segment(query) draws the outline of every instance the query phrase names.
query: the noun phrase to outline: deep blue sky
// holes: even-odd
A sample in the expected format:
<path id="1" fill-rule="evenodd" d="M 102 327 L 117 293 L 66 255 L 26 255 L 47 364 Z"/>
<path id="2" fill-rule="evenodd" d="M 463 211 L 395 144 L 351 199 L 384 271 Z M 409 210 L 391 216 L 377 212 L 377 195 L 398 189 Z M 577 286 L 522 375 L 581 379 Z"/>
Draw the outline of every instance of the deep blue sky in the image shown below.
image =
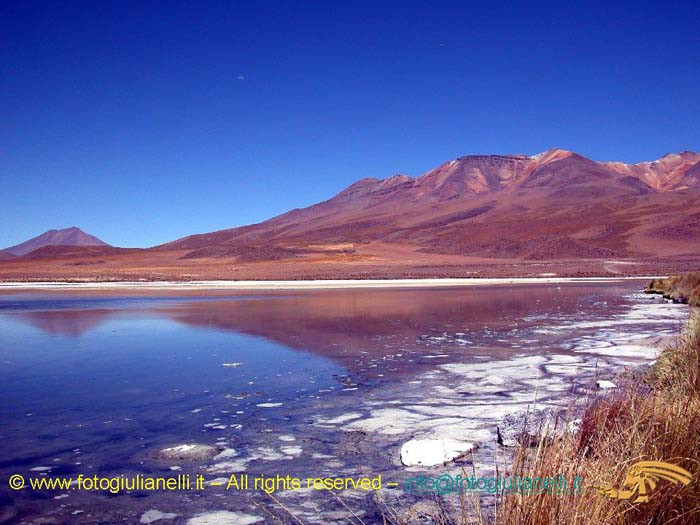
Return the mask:
<path id="1" fill-rule="evenodd" d="M 194 233 L 251 223 L 327 198 L 361 177 L 386 177 L 396 172 L 418 175 L 448 159 L 471 153 L 536 153 L 555 145 L 574 150 L 597 160 L 651 160 L 671 151 L 700 150 L 700 8 L 693 2 L 570 3 L 524 3 L 511 7 L 484 2 L 349 2 L 343 6 L 333 2 L 3 2 L 0 12 L 0 247 L 14 244 L 49 229 L 76 225 L 117 246 L 148 246 Z"/>

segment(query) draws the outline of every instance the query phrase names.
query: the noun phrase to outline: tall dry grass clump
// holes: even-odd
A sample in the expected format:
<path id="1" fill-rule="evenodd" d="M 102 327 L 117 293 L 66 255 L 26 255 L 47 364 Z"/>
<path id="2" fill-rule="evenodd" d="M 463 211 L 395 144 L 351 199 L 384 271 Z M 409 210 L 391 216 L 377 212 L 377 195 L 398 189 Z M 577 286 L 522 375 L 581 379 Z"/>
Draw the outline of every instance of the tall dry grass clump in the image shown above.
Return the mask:
<path id="1" fill-rule="evenodd" d="M 647 286 L 645 290 L 648 293 L 652 293 L 661 294 L 665 297 L 674 301 L 687 303 L 693 306 L 700 306 L 700 272 L 693 272 L 687 274 L 679 275 L 661 279 L 653 279 Z"/>
<path id="2" fill-rule="evenodd" d="M 616 392 L 594 402 L 585 410 L 580 431 L 549 444 L 542 444 L 534 450 L 521 449 L 516 456 L 513 469 L 517 475 L 535 477 L 564 475 L 571 479 L 575 476 L 583 477 L 583 489 L 580 494 L 562 495 L 503 495 L 495 512 L 495 522 L 501 524 L 595 523 L 600 524 L 700 524 L 700 315 L 695 313 L 677 344 L 664 350 L 645 378 L 627 385 Z M 689 471 L 694 479 L 686 486 L 661 480 L 646 503 L 634 503 L 630 500 L 612 499 L 599 494 L 593 485 L 604 485 L 620 488 L 629 467 L 636 462 L 649 460 L 673 463 Z"/>

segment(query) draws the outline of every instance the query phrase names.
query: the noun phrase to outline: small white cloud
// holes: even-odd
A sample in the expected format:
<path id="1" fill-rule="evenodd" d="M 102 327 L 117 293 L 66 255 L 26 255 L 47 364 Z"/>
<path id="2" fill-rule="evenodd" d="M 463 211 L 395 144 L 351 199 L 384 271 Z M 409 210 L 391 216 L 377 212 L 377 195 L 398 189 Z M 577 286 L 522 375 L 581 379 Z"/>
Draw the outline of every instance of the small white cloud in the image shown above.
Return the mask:
<path id="1" fill-rule="evenodd" d="M 246 79 L 247 78 L 243 75 L 238 75 L 237 78 L 237 80 L 242 81 Z"/>

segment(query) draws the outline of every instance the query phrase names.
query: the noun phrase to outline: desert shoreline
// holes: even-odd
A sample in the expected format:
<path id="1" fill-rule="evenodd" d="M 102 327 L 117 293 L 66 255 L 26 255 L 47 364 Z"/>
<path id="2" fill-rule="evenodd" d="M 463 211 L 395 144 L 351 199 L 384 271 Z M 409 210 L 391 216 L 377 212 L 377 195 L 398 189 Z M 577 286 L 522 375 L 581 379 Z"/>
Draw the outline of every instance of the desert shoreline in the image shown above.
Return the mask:
<path id="1" fill-rule="evenodd" d="M 111 281 L 107 282 L 43 281 L 12 281 L 0 282 L 0 293 L 12 291 L 189 291 L 281 291 L 357 289 L 420 288 L 519 285 L 536 284 L 600 284 L 627 281 L 647 281 L 654 279 L 663 278 L 663 276 L 619 276 L 617 277 L 530 277 L 508 278 L 441 278 L 407 279 L 283 280 L 262 280 L 230 281 L 220 280 L 198 281 Z"/>

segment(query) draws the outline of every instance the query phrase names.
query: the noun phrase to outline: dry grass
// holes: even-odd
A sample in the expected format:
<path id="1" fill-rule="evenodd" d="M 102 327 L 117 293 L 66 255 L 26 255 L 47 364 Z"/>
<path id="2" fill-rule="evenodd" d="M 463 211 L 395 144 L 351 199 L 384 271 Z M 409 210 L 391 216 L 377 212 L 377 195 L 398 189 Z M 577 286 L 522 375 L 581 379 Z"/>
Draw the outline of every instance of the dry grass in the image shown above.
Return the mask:
<path id="1" fill-rule="evenodd" d="M 653 279 L 648 285 L 646 289 L 647 293 L 658 293 L 669 299 L 680 302 L 686 302 L 691 305 L 696 306 L 700 306 L 700 272 L 694 272 L 662 279 Z"/>

